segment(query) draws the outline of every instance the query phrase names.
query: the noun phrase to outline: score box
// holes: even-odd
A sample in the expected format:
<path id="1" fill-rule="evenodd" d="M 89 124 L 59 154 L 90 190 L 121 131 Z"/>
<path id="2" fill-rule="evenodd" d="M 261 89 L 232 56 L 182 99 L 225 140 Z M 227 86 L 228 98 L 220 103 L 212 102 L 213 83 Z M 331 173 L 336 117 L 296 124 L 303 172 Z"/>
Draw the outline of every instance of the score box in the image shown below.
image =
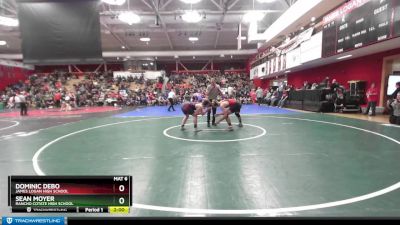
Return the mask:
<path id="1" fill-rule="evenodd" d="M 9 176 L 8 183 L 8 188 L 9 192 L 8 199 L 8 205 L 17 209 L 16 212 L 25 211 L 20 208 L 29 208 L 33 212 L 51 212 L 50 208 L 68 208 L 79 207 L 104 207 L 114 206 L 123 207 L 128 207 L 132 205 L 132 176 Z M 43 209 L 41 210 L 35 210 L 35 207 Z M 68 212 L 74 210 L 65 210 Z M 47 208 L 50 210 L 45 210 Z"/>

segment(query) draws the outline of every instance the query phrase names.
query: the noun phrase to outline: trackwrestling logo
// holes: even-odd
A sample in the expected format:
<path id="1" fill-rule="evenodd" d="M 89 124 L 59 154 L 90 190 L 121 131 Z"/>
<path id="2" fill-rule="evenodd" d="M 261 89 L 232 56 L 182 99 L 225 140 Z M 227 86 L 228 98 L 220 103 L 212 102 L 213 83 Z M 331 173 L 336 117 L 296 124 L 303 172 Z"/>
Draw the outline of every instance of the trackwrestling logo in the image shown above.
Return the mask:
<path id="1" fill-rule="evenodd" d="M 64 217 L 4 217 L 2 218 L 3 224 L 13 225 L 17 225 L 21 224 L 26 225 L 48 224 L 55 225 L 64 225 Z"/>

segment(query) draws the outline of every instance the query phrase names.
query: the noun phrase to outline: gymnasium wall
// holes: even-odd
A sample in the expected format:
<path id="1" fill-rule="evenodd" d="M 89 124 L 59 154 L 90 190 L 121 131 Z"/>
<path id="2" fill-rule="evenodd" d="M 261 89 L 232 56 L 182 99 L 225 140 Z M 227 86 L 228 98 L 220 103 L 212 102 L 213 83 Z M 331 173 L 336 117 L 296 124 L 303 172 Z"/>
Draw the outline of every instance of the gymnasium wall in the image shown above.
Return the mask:
<path id="1" fill-rule="evenodd" d="M 335 79 L 347 88 L 349 88 L 348 81 L 353 80 L 364 80 L 368 82 L 368 86 L 374 81 L 380 92 L 382 72 L 383 59 L 390 56 L 400 54 L 400 48 L 392 50 L 371 55 L 336 63 L 292 73 L 288 74 L 288 84 L 292 85 L 296 88 L 302 87 L 304 81 L 308 81 L 310 83 L 320 83 L 326 76 L 330 77 L 330 80 Z M 273 78 L 261 80 L 259 79 L 253 81 L 256 86 L 260 86 L 263 88 L 269 87 L 270 82 Z"/>
<path id="2" fill-rule="evenodd" d="M 319 83 L 327 76 L 333 79 L 337 79 L 337 81 L 346 87 L 348 87 L 347 81 L 352 80 L 365 80 L 369 82 L 367 83 L 375 82 L 378 87 L 380 87 L 382 71 L 383 61 L 384 58 L 393 55 L 400 54 L 400 49 L 397 49 L 389 51 L 380 53 L 372 55 L 354 59 L 332 64 L 316 68 L 290 73 L 288 76 L 288 83 L 296 87 L 301 87 L 304 81 L 314 82 Z"/>

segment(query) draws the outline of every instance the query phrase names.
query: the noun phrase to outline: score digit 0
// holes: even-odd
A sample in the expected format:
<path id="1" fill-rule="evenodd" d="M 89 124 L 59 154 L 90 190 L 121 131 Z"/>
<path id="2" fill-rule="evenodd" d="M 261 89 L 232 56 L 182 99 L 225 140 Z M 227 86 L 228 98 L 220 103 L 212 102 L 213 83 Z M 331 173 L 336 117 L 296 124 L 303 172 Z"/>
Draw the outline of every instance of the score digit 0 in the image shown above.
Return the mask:
<path id="1" fill-rule="evenodd" d="M 120 200 L 119 201 L 120 205 L 123 205 L 125 203 L 125 199 L 122 197 L 118 199 Z"/>
<path id="2" fill-rule="evenodd" d="M 119 187 L 119 191 L 122 192 L 124 192 L 125 188 L 124 185 L 120 185 Z"/>

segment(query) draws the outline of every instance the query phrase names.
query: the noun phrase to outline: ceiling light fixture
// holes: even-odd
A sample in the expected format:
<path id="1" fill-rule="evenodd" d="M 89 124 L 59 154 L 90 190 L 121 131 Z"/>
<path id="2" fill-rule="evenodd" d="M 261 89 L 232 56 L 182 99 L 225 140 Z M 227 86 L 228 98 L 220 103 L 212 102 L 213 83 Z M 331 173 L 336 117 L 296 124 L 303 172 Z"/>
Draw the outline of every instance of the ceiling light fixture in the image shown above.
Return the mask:
<path id="1" fill-rule="evenodd" d="M 197 37 L 191 37 L 187 38 L 190 39 L 188 40 L 194 42 L 199 40 L 199 38 Z"/>
<path id="2" fill-rule="evenodd" d="M 223 54 L 221 54 L 220 57 L 223 58 L 226 56 Z"/>
<path id="3" fill-rule="evenodd" d="M 7 44 L 7 42 L 2 40 L 0 42 L 0 46 L 3 46 Z"/>
<path id="4" fill-rule="evenodd" d="M 127 48 L 125 46 L 121 46 L 122 50 L 123 49 Z"/>
<path id="5" fill-rule="evenodd" d="M 194 59 L 197 57 L 193 56 L 193 60 Z"/>
<path id="6" fill-rule="evenodd" d="M 180 0 L 183 2 L 187 4 L 196 4 L 202 1 L 200 0 Z"/>
<path id="7" fill-rule="evenodd" d="M 148 37 L 143 37 L 139 39 L 141 40 L 140 41 L 144 42 L 148 42 L 152 39 Z"/>
<path id="8" fill-rule="evenodd" d="M 258 22 L 262 20 L 265 17 L 265 13 L 260 11 L 254 10 L 247 12 L 243 17 L 243 22 L 247 23 Z"/>
<path id="9" fill-rule="evenodd" d="M 248 38 L 246 36 L 242 36 L 241 35 L 240 40 L 246 40 Z M 239 39 L 239 37 L 236 38 Z"/>
<path id="10" fill-rule="evenodd" d="M 125 0 L 101 0 L 102 2 L 112 5 L 122 5 L 127 1 Z"/>
<path id="11" fill-rule="evenodd" d="M 138 15 L 132 12 L 124 12 L 120 14 L 119 13 L 118 19 L 123 22 L 128 23 L 130 25 L 134 24 L 139 23 L 141 19 L 140 18 Z"/>
<path id="12" fill-rule="evenodd" d="M 19 25 L 19 21 L 17 19 L 1 16 L 0 17 L 0 25 L 15 27 Z"/>
<path id="13" fill-rule="evenodd" d="M 337 58 L 339 60 L 349 58 L 353 56 L 351 55 L 347 55 L 345 56 L 344 56 Z"/>
<path id="14" fill-rule="evenodd" d="M 200 22 L 203 17 L 202 17 L 198 11 L 193 10 L 191 11 L 186 11 L 182 16 L 182 18 L 185 22 L 190 23 L 196 23 Z"/>

